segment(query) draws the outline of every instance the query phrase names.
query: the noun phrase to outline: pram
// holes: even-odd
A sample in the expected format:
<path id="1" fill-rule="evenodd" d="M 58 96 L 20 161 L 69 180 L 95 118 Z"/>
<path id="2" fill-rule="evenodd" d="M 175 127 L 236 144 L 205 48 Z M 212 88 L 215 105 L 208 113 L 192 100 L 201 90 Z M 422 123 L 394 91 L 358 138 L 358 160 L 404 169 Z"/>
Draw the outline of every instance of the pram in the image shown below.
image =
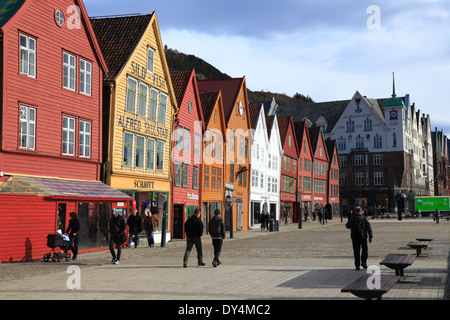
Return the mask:
<path id="1" fill-rule="evenodd" d="M 70 252 L 68 252 L 73 242 L 73 239 L 65 240 L 61 234 L 48 234 L 47 237 L 47 246 L 52 249 L 49 253 L 44 254 L 43 259 L 47 263 L 51 258 L 53 262 L 54 261 L 60 262 L 64 257 L 67 262 L 72 258 Z M 56 252 L 55 249 L 60 248 L 64 252 Z"/>

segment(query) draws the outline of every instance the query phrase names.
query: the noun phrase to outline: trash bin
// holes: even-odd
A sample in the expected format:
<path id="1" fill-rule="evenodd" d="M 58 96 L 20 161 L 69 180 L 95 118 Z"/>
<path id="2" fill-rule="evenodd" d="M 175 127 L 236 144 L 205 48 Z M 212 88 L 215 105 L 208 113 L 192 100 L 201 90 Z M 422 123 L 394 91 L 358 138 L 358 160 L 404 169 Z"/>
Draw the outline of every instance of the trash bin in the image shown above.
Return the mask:
<path id="1" fill-rule="evenodd" d="M 269 231 L 272 232 L 274 231 L 274 219 L 272 218 L 270 218 L 269 223 Z"/>

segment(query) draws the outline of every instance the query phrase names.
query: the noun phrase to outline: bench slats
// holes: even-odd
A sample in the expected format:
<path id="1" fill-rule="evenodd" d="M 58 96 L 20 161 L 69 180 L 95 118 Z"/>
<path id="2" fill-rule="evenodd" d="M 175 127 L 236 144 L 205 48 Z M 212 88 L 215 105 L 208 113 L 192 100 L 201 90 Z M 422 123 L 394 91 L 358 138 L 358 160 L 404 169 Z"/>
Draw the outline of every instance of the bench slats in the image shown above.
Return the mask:
<path id="1" fill-rule="evenodd" d="M 367 299 L 378 298 L 376 299 L 381 299 L 381 296 L 386 293 L 399 281 L 400 277 L 398 276 L 381 276 L 372 278 L 378 281 L 378 283 L 371 283 L 374 288 L 370 290 L 367 286 L 367 282 L 370 276 L 366 275 L 361 277 L 352 283 L 341 289 L 341 292 L 348 292 L 353 294 L 356 296 Z M 377 288 L 378 286 L 379 283 L 379 289 Z"/>

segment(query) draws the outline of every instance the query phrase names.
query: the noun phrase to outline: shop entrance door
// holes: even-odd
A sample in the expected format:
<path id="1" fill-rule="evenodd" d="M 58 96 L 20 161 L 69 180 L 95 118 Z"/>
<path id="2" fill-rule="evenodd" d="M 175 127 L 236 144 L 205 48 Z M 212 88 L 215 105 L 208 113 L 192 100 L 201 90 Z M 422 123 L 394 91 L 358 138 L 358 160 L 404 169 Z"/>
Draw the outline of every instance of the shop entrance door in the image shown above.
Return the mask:
<path id="1" fill-rule="evenodd" d="M 173 237 L 178 239 L 182 239 L 183 238 L 184 226 L 184 206 L 182 205 L 174 205 L 173 229 Z"/>
<path id="2" fill-rule="evenodd" d="M 241 202 L 239 203 L 237 203 L 237 223 L 236 228 L 237 230 L 241 230 L 242 229 L 243 211 L 243 203 Z"/>

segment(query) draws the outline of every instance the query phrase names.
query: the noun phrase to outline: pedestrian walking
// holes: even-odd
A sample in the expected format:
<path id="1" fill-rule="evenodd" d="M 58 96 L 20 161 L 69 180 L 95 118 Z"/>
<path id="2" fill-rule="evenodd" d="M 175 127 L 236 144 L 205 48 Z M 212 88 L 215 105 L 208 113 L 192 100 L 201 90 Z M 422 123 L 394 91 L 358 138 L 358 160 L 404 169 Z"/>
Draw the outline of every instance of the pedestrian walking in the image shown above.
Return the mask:
<path id="1" fill-rule="evenodd" d="M 224 222 L 220 215 L 221 214 L 219 209 L 215 209 L 214 216 L 209 222 L 209 232 L 212 239 L 212 243 L 214 248 L 214 258 L 212 263 L 214 268 L 221 264 L 221 262 L 219 259 L 220 254 L 223 243 L 223 239 L 225 238 L 225 229 Z"/>
<path id="2" fill-rule="evenodd" d="M 122 235 L 125 231 L 125 222 L 123 218 L 119 215 L 118 211 L 113 209 L 113 215 L 110 221 L 109 225 L 110 235 L 110 239 L 109 248 L 113 259 L 112 259 L 111 263 L 115 264 L 119 264 L 120 259 L 121 255 L 121 249 L 122 243 L 126 241 L 126 235 L 125 237 L 125 241 L 122 241 Z M 117 249 L 117 256 L 114 248 L 114 244 Z"/>
<path id="3" fill-rule="evenodd" d="M 202 247 L 201 236 L 203 235 L 203 231 L 204 225 L 200 218 L 200 209 L 196 208 L 193 215 L 185 222 L 185 230 L 187 238 L 186 243 L 186 248 L 183 260 L 183 267 L 186 268 L 188 262 L 189 256 L 193 246 L 195 245 L 197 253 L 198 266 L 203 266 L 206 264 L 203 262 Z"/>
<path id="4" fill-rule="evenodd" d="M 434 218 L 436 222 L 436 224 L 439 224 L 440 214 L 439 210 L 437 207 L 434 213 Z"/>
<path id="5" fill-rule="evenodd" d="M 80 230 L 81 224 L 75 212 L 72 212 L 69 214 L 71 219 L 69 221 L 68 226 L 65 233 L 69 235 L 69 239 L 72 239 L 72 243 L 70 247 L 71 250 L 73 254 L 72 260 L 77 260 L 79 242 L 81 238 L 80 234 Z"/>
<path id="6" fill-rule="evenodd" d="M 130 247 L 133 240 L 134 238 L 134 244 L 135 248 L 137 248 L 139 244 L 139 234 L 142 230 L 142 222 L 140 217 L 136 210 L 133 210 L 133 212 L 128 219 L 127 224 L 129 227 L 129 243 L 125 246 Z"/>
<path id="7" fill-rule="evenodd" d="M 265 215 L 263 210 L 260 215 L 260 226 L 261 230 L 264 230 L 265 226 Z"/>
<path id="8" fill-rule="evenodd" d="M 370 223 L 366 217 L 362 213 L 361 207 L 355 207 L 355 213 L 350 215 L 348 222 L 346 224 L 346 228 L 351 230 L 351 236 L 354 255 L 354 259 L 356 270 L 360 270 L 360 265 L 367 270 L 368 249 L 367 238 L 369 239 L 369 243 L 373 242 L 372 241 L 373 235 L 372 229 Z"/>
<path id="9" fill-rule="evenodd" d="M 153 234 L 156 229 L 159 225 L 160 221 L 157 217 L 157 214 L 151 214 L 151 212 L 150 211 L 146 217 L 145 216 L 144 223 L 144 228 L 147 236 L 148 246 L 149 247 L 153 247 L 154 245 L 154 238 Z"/>

